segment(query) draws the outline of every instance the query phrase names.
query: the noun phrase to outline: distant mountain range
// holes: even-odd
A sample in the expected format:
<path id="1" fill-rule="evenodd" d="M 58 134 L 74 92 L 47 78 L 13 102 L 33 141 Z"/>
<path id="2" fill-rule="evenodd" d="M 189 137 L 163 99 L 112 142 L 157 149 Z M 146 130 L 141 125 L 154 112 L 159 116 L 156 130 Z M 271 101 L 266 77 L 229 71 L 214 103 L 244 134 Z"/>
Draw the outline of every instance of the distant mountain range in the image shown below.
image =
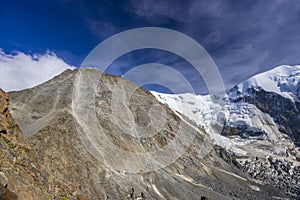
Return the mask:
<path id="1" fill-rule="evenodd" d="M 0 101 L 1 120 L 0 141 L 1 158 L 0 165 L 0 197 L 4 199 L 8 196 L 23 199 L 155 199 L 300 199 L 299 128 L 299 67 L 282 66 L 251 78 L 228 91 L 225 96 L 203 96 L 191 94 L 164 94 L 147 91 L 120 77 L 105 74 L 95 69 L 83 69 L 68 70 L 41 85 L 29 89 L 8 93 L 9 97 L 1 90 Z"/>

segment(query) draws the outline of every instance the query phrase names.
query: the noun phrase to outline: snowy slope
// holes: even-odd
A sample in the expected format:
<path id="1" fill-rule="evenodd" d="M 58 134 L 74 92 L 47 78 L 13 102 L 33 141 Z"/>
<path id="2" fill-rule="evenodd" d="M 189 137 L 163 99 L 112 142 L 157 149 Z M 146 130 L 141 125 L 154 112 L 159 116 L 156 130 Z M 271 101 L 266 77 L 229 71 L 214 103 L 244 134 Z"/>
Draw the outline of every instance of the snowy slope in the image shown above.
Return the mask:
<path id="1" fill-rule="evenodd" d="M 260 140 L 264 140 L 275 148 L 273 151 L 284 152 L 287 147 L 291 145 L 291 143 L 288 138 L 279 131 L 279 127 L 269 115 L 263 112 L 254 105 L 243 101 L 236 103 L 225 99 L 234 99 L 251 94 L 248 93 L 248 89 L 252 88 L 256 90 L 260 90 L 263 89 L 264 91 L 276 93 L 293 101 L 299 97 L 300 66 L 280 66 L 269 71 L 259 74 L 241 83 L 227 93 L 227 98 L 225 98 L 223 102 L 217 102 L 213 101 L 210 95 L 200 96 L 202 95 L 188 94 L 167 94 L 152 92 L 153 95 L 161 102 L 167 105 L 172 109 L 180 113 L 194 123 L 203 128 L 210 134 L 215 143 L 232 150 L 239 154 L 243 154 L 242 151 L 244 145 Z M 223 126 L 235 127 L 240 128 L 247 127 L 247 131 L 259 132 L 263 133 L 263 136 L 255 136 L 245 139 L 238 136 L 226 137 L 220 135 Z"/>
<path id="2" fill-rule="evenodd" d="M 252 104 L 244 103 L 228 103 L 223 106 L 219 104 L 213 103 L 209 95 L 204 96 L 189 94 L 165 94 L 154 92 L 151 93 L 161 102 L 167 105 L 172 109 L 180 113 L 194 123 L 205 130 L 211 137 L 214 143 L 231 150 L 238 154 L 242 155 L 246 153 L 238 146 L 242 146 L 258 139 L 257 137 L 251 137 L 248 139 L 242 139 L 238 137 L 232 137 L 229 140 L 227 137 L 220 135 L 223 127 L 219 128 L 224 125 L 234 127 L 247 126 L 254 131 L 258 131 L 259 130 L 265 132 L 265 139 L 273 143 L 284 140 L 276 124 L 270 116 L 262 112 Z M 218 129 L 214 129 L 215 125 L 220 125 Z"/>
<path id="3" fill-rule="evenodd" d="M 173 110 L 179 113 L 185 117 L 188 118 L 191 123 L 196 124 L 203 129 L 209 134 L 210 138 L 214 143 L 219 145 L 227 149 L 229 149 L 241 155 L 245 155 L 247 153 L 241 149 L 237 148 L 236 145 L 227 138 L 221 135 L 219 129 L 214 129 L 213 127 L 218 124 L 222 124 L 223 122 L 221 118 L 225 119 L 223 115 L 227 112 L 224 112 L 224 106 L 222 103 L 218 104 L 213 101 L 211 96 L 208 95 L 204 96 L 187 93 L 183 94 L 168 94 L 160 93 L 152 91 L 151 93 L 162 103 L 167 105 Z"/>
<path id="4" fill-rule="evenodd" d="M 296 66 L 292 66 L 282 65 L 271 70 L 254 76 L 243 82 L 238 84 L 236 88 L 231 90 L 232 92 L 228 94 L 230 98 L 235 98 L 240 96 L 246 94 L 248 89 L 251 88 L 258 90 L 262 89 L 268 92 L 273 92 L 278 94 L 286 98 L 288 98 L 294 101 L 297 98 L 299 98 L 299 94 L 300 72 L 300 65 Z"/>

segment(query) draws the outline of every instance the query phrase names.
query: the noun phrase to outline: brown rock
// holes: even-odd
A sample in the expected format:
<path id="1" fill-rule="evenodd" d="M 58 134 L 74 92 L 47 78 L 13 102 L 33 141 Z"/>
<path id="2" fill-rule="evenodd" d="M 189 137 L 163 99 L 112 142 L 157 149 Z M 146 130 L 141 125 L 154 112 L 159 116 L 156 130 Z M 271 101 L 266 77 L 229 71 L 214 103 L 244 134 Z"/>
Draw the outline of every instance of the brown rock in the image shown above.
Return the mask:
<path id="1" fill-rule="evenodd" d="M 85 195 L 80 195 L 79 198 L 79 200 L 89 200 L 87 196 Z"/>
<path id="2" fill-rule="evenodd" d="M 22 190 L 18 192 L 18 200 L 37 200 L 44 199 L 44 197 L 42 197 L 36 194 L 34 194 L 34 192 L 27 190 Z"/>
<path id="3" fill-rule="evenodd" d="M 0 185 L 0 200 L 16 200 L 18 199 L 17 195 L 5 187 L 1 184 Z"/>
<path id="4" fill-rule="evenodd" d="M 3 112 L 7 111 L 8 107 L 8 96 L 1 88 L 0 90 L 0 113 L 5 113 Z"/>

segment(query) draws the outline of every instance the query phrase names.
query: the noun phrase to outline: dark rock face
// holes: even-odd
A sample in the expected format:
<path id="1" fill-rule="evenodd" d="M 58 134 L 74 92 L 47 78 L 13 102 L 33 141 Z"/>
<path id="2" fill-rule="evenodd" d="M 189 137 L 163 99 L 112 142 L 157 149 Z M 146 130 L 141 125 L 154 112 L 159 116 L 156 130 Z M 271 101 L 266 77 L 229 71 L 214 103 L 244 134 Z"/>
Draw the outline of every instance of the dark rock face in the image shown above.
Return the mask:
<path id="1" fill-rule="evenodd" d="M 202 200 L 212 200 L 210 198 L 202 196 L 201 199 Z"/>
<path id="2" fill-rule="evenodd" d="M 270 186 L 257 184 L 249 179 L 237 161 L 234 155 L 218 147 L 212 147 L 203 130 L 199 130 L 174 113 L 168 108 L 161 104 L 148 92 L 140 88 L 136 89 L 134 93 L 128 95 L 129 91 L 136 87 L 133 83 L 114 76 L 104 75 L 96 70 L 89 69 L 69 70 L 49 81 L 41 85 L 31 89 L 10 93 L 10 110 L 26 136 L 22 141 L 18 139 L 21 134 L 8 128 L 6 134 L 1 134 L 1 148 L 0 171 L 4 171 L 9 183 L 8 188 L 24 199 L 187 199 L 209 198 L 214 199 L 272 199 L 276 196 L 282 198 L 291 196 L 285 192 Z M 120 157 L 106 141 L 110 142 L 127 152 L 142 154 L 146 152 L 154 152 L 165 147 L 179 137 L 181 132 L 185 138 L 193 137 L 193 141 L 183 154 L 165 167 L 152 171 L 134 173 L 116 168 L 111 164 L 111 160 Z M 116 110 L 118 115 L 125 116 L 118 118 L 127 125 L 137 124 L 142 127 L 149 124 L 149 112 L 157 118 L 160 117 L 157 110 L 150 110 L 158 103 L 166 112 L 165 123 L 160 124 L 159 120 L 154 123 L 154 128 L 161 125 L 161 128 L 148 138 L 138 138 L 131 136 L 132 132 L 127 132 L 116 124 L 118 120 L 110 120 L 114 109 L 111 105 L 123 105 Z M 92 146 L 87 139 L 88 132 L 84 130 L 85 126 L 77 126 L 90 122 L 83 117 L 89 117 L 91 113 L 87 104 L 80 104 L 81 100 L 92 101 L 96 117 L 92 124 L 90 134 L 97 133 L 95 139 L 99 145 L 98 152 L 91 151 L 88 145 Z M 121 79 L 122 83 L 116 97 L 130 98 L 130 103 L 124 106 L 121 101 L 117 104 L 113 101 L 112 90 Z M 125 166 L 136 167 L 144 164 L 137 158 L 127 162 Z M 94 78 L 101 77 L 93 87 L 79 88 L 84 84 L 90 85 L 89 80 L 84 78 Z M 165 157 L 177 155 L 178 151 L 168 151 Z M 120 166 L 124 165 L 122 158 L 119 158 L 120 162 Z M 108 154 L 102 153 L 108 149 Z M 78 85 L 78 80 L 83 81 Z M 101 125 L 101 130 L 96 128 Z M 74 97 L 76 105 L 74 109 Z M 92 93 L 93 98 L 89 98 Z"/>
<path id="3" fill-rule="evenodd" d="M 243 139 L 248 139 L 250 137 L 256 137 L 258 139 L 264 139 L 265 137 L 265 133 L 263 131 L 259 130 L 253 130 L 253 128 L 246 125 L 244 126 L 234 127 L 228 126 L 224 126 L 222 130 L 221 135 L 226 136 L 232 136 L 237 135 L 239 136 Z"/>
<path id="4" fill-rule="evenodd" d="M 233 99 L 230 101 L 237 102 L 243 101 L 248 103 L 253 104 L 263 112 L 269 114 L 280 127 L 280 131 L 290 136 L 298 147 L 300 144 L 300 103 L 299 98 L 296 98 L 294 103 L 291 99 L 285 98 L 278 94 L 264 91 L 265 90 L 258 90 L 251 88 L 249 88 L 245 96 L 237 99 Z"/>
<path id="5" fill-rule="evenodd" d="M 228 163 L 233 165 L 237 167 L 237 168 L 241 168 L 242 167 L 240 163 L 236 160 L 236 158 L 235 154 L 230 152 L 219 146 L 214 146 L 214 148 L 218 156 L 222 159 Z"/>

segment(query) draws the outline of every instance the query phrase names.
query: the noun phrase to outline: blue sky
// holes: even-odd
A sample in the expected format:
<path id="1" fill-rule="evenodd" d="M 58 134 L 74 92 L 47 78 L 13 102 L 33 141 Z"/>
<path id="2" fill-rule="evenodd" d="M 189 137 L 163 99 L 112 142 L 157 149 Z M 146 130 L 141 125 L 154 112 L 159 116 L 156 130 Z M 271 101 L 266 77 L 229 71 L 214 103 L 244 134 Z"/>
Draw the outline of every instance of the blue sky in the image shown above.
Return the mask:
<path id="1" fill-rule="evenodd" d="M 107 38 L 125 30 L 141 27 L 162 27 L 177 30 L 191 37 L 201 44 L 212 57 L 219 69 L 227 88 L 236 84 L 257 73 L 262 72 L 283 64 L 293 65 L 300 64 L 300 0 L 268 0 L 264 1 L 258 0 L 245 1 L 231 0 L 214 0 L 210 1 L 204 0 L 185 1 L 181 0 L 139 0 L 123 1 L 105 0 L 101 1 L 57 0 L 18 0 L 6 1 L 0 0 L 0 25 L 1 29 L 0 48 L 7 53 L 18 51 L 31 54 L 51 51 L 71 65 L 79 66 L 85 57 L 94 47 Z M 192 84 L 196 89 L 196 93 L 206 93 L 205 85 L 199 76 L 195 75 L 193 68 L 183 59 L 173 54 L 159 50 L 147 49 L 129 53 L 121 57 L 114 63 L 109 72 L 115 74 L 120 75 L 135 66 L 150 62 L 156 62 L 172 66 L 183 74 Z M 147 89 L 158 89 L 165 90 L 151 84 Z"/>

